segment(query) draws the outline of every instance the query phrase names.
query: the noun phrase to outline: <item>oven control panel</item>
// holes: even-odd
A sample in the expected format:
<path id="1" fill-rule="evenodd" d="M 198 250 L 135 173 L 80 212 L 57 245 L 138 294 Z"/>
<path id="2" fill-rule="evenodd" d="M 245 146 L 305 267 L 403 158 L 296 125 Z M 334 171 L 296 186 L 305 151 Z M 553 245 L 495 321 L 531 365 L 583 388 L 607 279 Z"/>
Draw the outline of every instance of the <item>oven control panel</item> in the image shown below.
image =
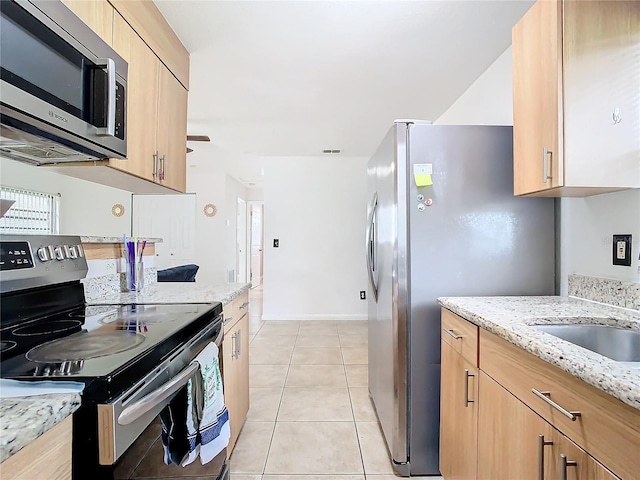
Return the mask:
<path id="1" fill-rule="evenodd" d="M 3 242 L 0 246 L 0 271 L 33 268 L 34 264 L 28 242 Z"/>

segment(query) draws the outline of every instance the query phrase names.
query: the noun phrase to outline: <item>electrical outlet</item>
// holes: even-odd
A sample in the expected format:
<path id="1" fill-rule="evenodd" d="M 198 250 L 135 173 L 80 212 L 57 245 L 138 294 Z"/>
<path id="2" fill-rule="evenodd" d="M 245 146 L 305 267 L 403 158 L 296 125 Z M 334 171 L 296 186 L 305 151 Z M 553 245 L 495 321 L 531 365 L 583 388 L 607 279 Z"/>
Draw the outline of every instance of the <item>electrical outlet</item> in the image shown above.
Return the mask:
<path id="1" fill-rule="evenodd" d="M 273 242 L 273 246 L 274 248 L 278 248 L 279 246 L 279 239 L 274 239 Z"/>
<path id="2" fill-rule="evenodd" d="M 627 266 L 631 266 L 631 256 L 632 234 L 615 234 L 613 237 L 613 249 L 612 253 L 613 259 L 612 261 L 613 265 Z"/>
<path id="3" fill-rule="evenodd" d="M 366 292 L 364 291 L 360 291 L 360 298 L 361 300 L 365 300 L 366 298 Z"/>

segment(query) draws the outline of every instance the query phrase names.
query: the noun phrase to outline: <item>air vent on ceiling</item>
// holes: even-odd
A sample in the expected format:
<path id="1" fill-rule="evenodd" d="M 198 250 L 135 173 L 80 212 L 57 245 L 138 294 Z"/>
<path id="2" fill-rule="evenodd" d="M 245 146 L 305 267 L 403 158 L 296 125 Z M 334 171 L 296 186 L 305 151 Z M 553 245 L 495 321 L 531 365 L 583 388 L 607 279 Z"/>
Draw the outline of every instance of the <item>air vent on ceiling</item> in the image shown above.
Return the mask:
<path id="1" fill-rule="evenodd" d="M 321 152 L 323 152 L 323 154 L 337 154 L 341 153 L 341 150 L 339 149 L 325 149 Z"/>

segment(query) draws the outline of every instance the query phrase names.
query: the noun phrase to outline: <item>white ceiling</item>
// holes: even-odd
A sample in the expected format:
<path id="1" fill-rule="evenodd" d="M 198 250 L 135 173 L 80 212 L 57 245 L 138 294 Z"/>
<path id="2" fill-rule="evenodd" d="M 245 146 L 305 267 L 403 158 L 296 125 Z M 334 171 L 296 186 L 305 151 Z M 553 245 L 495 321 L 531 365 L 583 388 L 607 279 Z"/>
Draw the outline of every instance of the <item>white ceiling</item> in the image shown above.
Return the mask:
<path id="1" fill-rule="evenodd" d="M 190 134 L 205 134 L 211 136 L 212 144 L 189 143 L 196 152 L 189 154 L 189 164 L 205 164 L 215 152 L 232 152 L 235 159 L 247 153 L 251 159 L 258 156 L 317 155 L 324 149 L 342 149 L 344 156 L 368 156 L 372 154 L 393 120 L 397 118 L 437 119 L 511 43 L 511 28 L 532 4 L 533 0 L 493 1 L 482 0 L 366 1 L 232 1 L 154 0 L 191 55 L 191 71 L 188 118 Z M 261 182 L 259 167 L 252 170 L 231 172 L 246 181 Z"/>

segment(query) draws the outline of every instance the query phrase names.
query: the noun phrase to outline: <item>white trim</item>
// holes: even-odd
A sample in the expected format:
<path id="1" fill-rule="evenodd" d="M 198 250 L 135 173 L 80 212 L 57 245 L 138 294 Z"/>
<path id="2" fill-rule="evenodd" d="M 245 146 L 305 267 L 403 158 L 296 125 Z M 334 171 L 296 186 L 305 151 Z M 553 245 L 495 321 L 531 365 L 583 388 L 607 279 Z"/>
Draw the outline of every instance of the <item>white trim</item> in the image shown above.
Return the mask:
<path id="1" fill-rule="evenodd" d="M 315 321 L 319 320 L 336 321 L 363 320 L 368 320 L 367 314 L 307 314 L 305 315 L 262 315 L 261 319 L 264 321 L 278 320 L 289 321 Z"/>

